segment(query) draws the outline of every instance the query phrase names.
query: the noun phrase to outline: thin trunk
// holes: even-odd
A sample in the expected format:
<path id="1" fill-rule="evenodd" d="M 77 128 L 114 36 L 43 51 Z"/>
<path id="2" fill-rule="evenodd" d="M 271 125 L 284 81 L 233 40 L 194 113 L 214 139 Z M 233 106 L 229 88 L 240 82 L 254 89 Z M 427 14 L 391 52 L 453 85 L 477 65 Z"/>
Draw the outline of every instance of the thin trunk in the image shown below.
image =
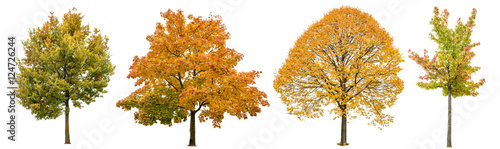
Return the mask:
<path id="1" fill-rule="evenodd" d="M 70 142 L 69 127 L 69 99 L 67 99 L 65 103 L 65 144 L 71 144 Z M 68 92 L 67 90 L 67 95 L 69 95 Z"/>
<path id="2" fill-rule="evenodd" d="M 65 95 L 66 99 L 65 104 L 65 111 L 64 109 L 65 117 L 65 144 L 72 144 L 70 143 L 69 126 L 69 114 L 70 110 L 69 103 L 70 97 L 69 90 L 65 90 Z M 66 64 L 63 68 L 64 75 L 63 78 L 64 79 L 68 82 L 66 83 L 71 83 L 66 79 L 68 76 L 68 74 L 66 70 Z"/>
<path id="3" fill-rule="evenodd" d="M 346 111 L 346 107 L 344 104 L 341 109 L 342 109 L 343 113 L 341 119 L 341 139 L 340 143 L 337 144 L 341 146 L 346 146 L 348 145 L 347 140 L 347 124 Z"/>
<path id="4" fill-rule="evenodd" d="M 194 111 L 190 111 L 190 136 L 189 145 L 187 146 L 191 146 L 195 147 L 196 146 L 195 139 L 195 116 L 196 112 Z"/>
<path id="5" fill-rule="evenodd" d="M 451 85 L 448 85 L 448 119 L 447 136 L 447 147 L 452 147 L 451 138 L 451 132 L 452 130 L 451 131 L 452 119 L 452 108 L 451 101 L 452 103 L 451 98 L 452 98 L 451 95 Z"/>

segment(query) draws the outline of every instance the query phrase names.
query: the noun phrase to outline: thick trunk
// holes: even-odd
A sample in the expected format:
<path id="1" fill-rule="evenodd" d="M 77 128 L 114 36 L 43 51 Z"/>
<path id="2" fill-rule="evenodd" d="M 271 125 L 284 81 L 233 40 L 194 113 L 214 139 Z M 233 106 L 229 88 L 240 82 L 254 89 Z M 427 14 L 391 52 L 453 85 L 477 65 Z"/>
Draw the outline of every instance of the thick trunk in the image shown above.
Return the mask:
<path id="1" fill-rule="evenodd" d="M 65 109 L 66 107 L 65 112 L 65 144 L 71 144 L 70 142 L 69 127 L 69 100 L 67 100 L 65 104 L 66 104 L 65 107 L 66 105 Z"/>
<path id="2" fill-rule="evenodd" d="M 451 132 L 452 130 L 451 131 L 452 119 L 452 108 L 451 101 L 452 103 L 451 98 L 452 98 L 451 95 L 451 85 L 448 85 L 448 119 L 447 136 L 447 147 L 452 147 L 451 138 Z"/>
<path id="3" fill-rule="evenodd" d="M 196 146 L 195 139 L 195 116 L 196 112 L 194 111 L 190 111 L 190 136 L 189 145 L 187 146 L 191 146 L 195 147 Z"/>
<path id="4" fill-rule="evenodd" d="M 348 145 L 347 142 L 347 135 L 346 137 L 347 131 L 346 133 L 347 129 L 346 128 L 347 124 L 347 120 L 346 115 L 343 115 L 342 117 L 341 132 L 341 142 L 340 142 L 341 144 L 339 145 L 343 146 Z"/>
<path id="5" fill-rule="evenodd" d="M 344 105 L 342 106 L 341 107 L 341 108 L 343 112 L 341 119 L 341 139 L 340 143 L 337 144 L 341 146 L 346 146 L 348 145 L 347 140 L 347 121 L 346 106 Z"/>

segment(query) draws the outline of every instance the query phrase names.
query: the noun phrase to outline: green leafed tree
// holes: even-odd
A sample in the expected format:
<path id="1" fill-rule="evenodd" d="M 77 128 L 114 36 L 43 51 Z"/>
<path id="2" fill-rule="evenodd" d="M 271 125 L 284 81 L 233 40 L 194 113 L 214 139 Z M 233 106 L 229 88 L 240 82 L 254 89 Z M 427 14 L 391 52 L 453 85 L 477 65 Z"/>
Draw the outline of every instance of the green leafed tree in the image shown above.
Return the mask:
<path id="1" fill-rule="evenodd" d="M 477 89 L 484 84 L 485 80 L 484 78 L 476 82 L 471 79 L 471 75 L 481 68 L 477 66 L 471 66 L 471 59 L 476 55 L 471 50 L 471 48 L 478 46 L 479 42 L 475 43 L 471 42 L 470 36 L 471 38 L 472 29 L 475 25 L 475 20 L 477 11 L 474 8 L 471 15 L 466 23 L 462 23 L 459 18 L 455 28 L 448 28 L 448 22 L 449 12 L 445 9 L 440 15 L 438 7 L 434 7 L 434 16 L 429 23 L 434 26 L 429 36 L 431 40 L 435 41 L 439 46 L 438 51 L 437 49 L 434 56 L 431 60 L 427 54 L 427 50 L 424 50 L 424 55 L 420 56 L 415 52 L 409 50 L 409 57 L 425 70 L 425 75 L 419 77 L 422 81 L 417 83 L 418 86 L 427 90 L 441 88 L 444 96 L 448 96 L 448 116 L 447 139 L 447 147 L 452 147 L 451 138 L 451 132 L 452 112 L 451 99 L 462 96 L 477 96 L 478 94 Z"/>
<path id="2" fill-rule="evenodd" d="M 82 108 L 84 104 L 89 104 L 95 101 L 97 97 L 102 97 L 102 94 L 108 92 L 104 89 L 109 81 L 115 67 L 110 61 L 110 55 L 108 51 L 108 38 L 100 33 L 98 29 L 91 31 L 89 25 L 82 25 L 82 18 L 85 17 L 74 8 L 65 14 L 61 22 L 51 13 L 48 21 L 44 23 L 42 27 L 31 28 L 29 32 L 29 38 L 22 42 L 24 47 L 26 57 L 19 61 L 19 67 L 20 73 L 16 79 L 19 85 L 17 92 L 20 104 L 24 107 L 30 110 L 37 120 L 44 119 L 55 119 L 63 114 L 65 115 L 65 144 L 70 144 L 69 127 L 69 122 L 70 102 L 75 107 Z"/>

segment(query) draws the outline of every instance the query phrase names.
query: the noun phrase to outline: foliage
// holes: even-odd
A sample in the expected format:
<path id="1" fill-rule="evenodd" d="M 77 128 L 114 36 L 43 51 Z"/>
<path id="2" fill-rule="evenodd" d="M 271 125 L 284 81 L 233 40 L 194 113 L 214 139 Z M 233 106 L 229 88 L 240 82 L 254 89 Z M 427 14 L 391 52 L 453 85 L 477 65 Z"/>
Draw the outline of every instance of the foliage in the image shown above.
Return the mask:
<path id="1" fill-rule="evenodd" d="M 110 63 L 110 55 L 108 51 L 108 37 L 101 35 L 99 30 L 95 29 L 91 32 L 89 25 L 82 25 L 83 14 L 76 12 L 76 7 L 72 10 L 65 14 L 61 23 L 52 13 L 49 17 L 49 21 L 45 22 L 42 27 L 30 29 L 29 34 L 29 38 L 23 42 L 26 57 L 19 61 L 19 67 L 20 73 L 17 77 L 17 81 L 19 85 L 17 92 L 21 105 L 27 109 L 31 109 L 31 113 L 38 119 L 54 119 L 60 116 L 64 112 L 69 114 L 69 108 L 65 108 L 70 99 L 74 107 L 81 108 L 83 107 L 82 103 L 88 104 L 95 101 L 96 97 L 102 97 L 102 93 L 107 93 L 104 89 L 109 81 L 115 67 Z"/>
<path id="2" fill-rule="evenodd" d="M 468 21 L 464 24 L 459 18 L 455 29 L 448 28 L 448 22 L 449 12 L 445 9 L 441 15 L 439 14 L 439 10 L 436 6 L 434 9 L 434 16 L 430 22 L 433 26 L 432 33 L 428 36 L 440 46 L 431 60 L 427 54 L 429 52 L 424 49 L 424 55 L 420 56 L 415 52 L 409 50 L 410 56 L 408 56 L 426 71 L 425 75 L 419 77 L 421 81 L 417 83 L 418 86 L 427 90 L 441 88 L 444 96 L 448 96 L 448 86 L 451 85 L 451 93 L 453 97 L 468 96 L 478 96 L 476 89 L 485 82 L 484 78 L 477 82 L 472 81 L 470 76 L 481 68 L 479 67 L 470 65 L 472 58 L 476 55 L 470 50 L 474 47 L 478 46 L 481 43 L 472 43 L 470 37 L 471 37 L 472 29 L 475 25 L 475 21 L 477 10 L 474 8 Z"/>

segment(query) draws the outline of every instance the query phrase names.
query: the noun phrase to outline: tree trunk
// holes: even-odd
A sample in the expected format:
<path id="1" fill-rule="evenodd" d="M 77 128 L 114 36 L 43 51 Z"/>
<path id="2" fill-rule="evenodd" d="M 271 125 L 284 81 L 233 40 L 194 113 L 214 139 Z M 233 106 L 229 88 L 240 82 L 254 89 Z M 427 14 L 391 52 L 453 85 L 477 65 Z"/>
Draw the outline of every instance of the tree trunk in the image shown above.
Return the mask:
<path id="1" fill-rule="evenodd" d="M 65 144 L 72 144 L 70 143 L 69 126 L 69 118 L 70 106 L 69 108 L 70 95 L 69 90 L 65 90 L 65 95 L 66 99 L 65 104 L 65 111 L 64 109 L 65 117 Z M 65 79 L 68 84 L 72 84 L 66 79 L 68 76 L 68 74 L 66 70 L 66 64 L 63 68 L 64 74 L 63 79 Z"/>
<path id="2" fill-rule="evenodd" d="M 69 98 L 65 103 L 66 108 L 65 111 L 65 144 L 71 144 L 70 142 L 69 127 Z"/>
<path id="3" fill-rule="evenodd" d="M 452 119 L 452 108 L 451 101 L 452 103 L 451 98 L 452 98 L 451 95 L 451 85 L 448 85 L 448 119 L 447 136 L 447 147 L 451 148 L 452 147 L 451 138 L 451 132 L 452 130 L 451 131 Z"/>
<path id="4" fill-rule="evenodd" d="M 341 132 L 341 146 L 345 146 L 348 145 L 347 142 L 347 135 L 346 137 L 347 132 L 345 131 L 347 131 L 346 127 L 347 123 L 347 120 L 346 115 L 343 115 L 342 117 Z"/>
<path id="5" fill-rule="evenodd" d="M 190 111 L 190 138 L 188 147 L 189 146 L 196 147 L 195 138 L 195 116 L 196 112 L 194 111 Z"/>
<path id="6" fill-rule="evenodd" d="M 341 146 L 346 146 L 348 145 L 347 140 L 347 130 L 346 126 L 347 128 L 346 107 L 344 104 L 342 107 L 341 105 L 341 108 L 343 112 L 341 119 L 341 139 L 340 143 L 337 144 Z"/>

